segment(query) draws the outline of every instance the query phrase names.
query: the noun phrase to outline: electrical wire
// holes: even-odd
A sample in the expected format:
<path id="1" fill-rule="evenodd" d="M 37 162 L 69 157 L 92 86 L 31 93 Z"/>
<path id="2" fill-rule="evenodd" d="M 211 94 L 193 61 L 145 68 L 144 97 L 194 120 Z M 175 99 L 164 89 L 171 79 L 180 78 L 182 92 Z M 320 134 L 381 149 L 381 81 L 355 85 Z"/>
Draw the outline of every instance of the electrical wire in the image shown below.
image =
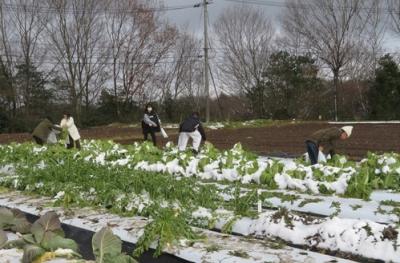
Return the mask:
<path id="1" fill-rule="evenodd" d="M 115 13 L 120 14 L 125 13 L 129 14 L 136 13 L 160 12 L 171 11 L 184 10 L 186 9 L 197 8 L 197 4 L 186 5 L 159 7 L 134 7 L 129 9 L 117 8 L 97 8 L 93 10 L 76 8 L 66 8 L 62 7 L 58 8 L 49 6 L 33 5 L 12 4 L 2 3 L 0 7 L 1 8 L 8 11 L 20 11 L 28 13 L 43 13 L 47 14 L 52 13 L 58 13 L 81 14 L 93 12 L 98 13 Z"/>
<path id="2" fill-rule="evenodd" d="M 80 63 L 82 65 L 114 65 L 114 62 L 100 61 L 94 61 L 96 62 L 90 61 L 83 62 L 81 61 L 66 61 L 63 59 L 59 60 L 53 59 L 55 60 L 52 60 L 48 58 L 43 58 L 45 59 L 30 59 L 31 63 L 34 64 L 43 64 L 58 65 L 62 64 L 66 65 L 71 64 L 76 64 Z M 178 62 L 180 60 L 164 60 L 154 61 L 146 60 L 148 61 L 134 62 L 117 62 L 117 64 L 122 65 L 147 65 L 168 64 L 173 64 Z M 0 54 L 0 57 L 5 57 L 22 58 L 20 59 L 26 58 L 22 55 L 12 54 L 5 55 L 7 54 Z M 200 60 L 202 56 L 187 56 L 187 58 L 190 58 L 189 62 L 195 62 Z M 102 57 L 98 57 L 96 58 L 100 58 Z"/>
<path id="3" fill-rule="evenodd" d="M 278 7 L 282 7 L 282 8 L 286 7 L 286 3 L 284 2 L 273 1 L 267 0 L 225 0 L 223 1 L 245 4 L 254 5 L 265 6 Z M 313 6 L 302 3 L 303 4 L 298 4 L 294 5 L 295 7 L 303 9 L 311 9 L 315 8 Z M 393 12 L 394 11 L 387 9 L 389 8 L 377 8 L 382 11 L 381 12 L 381 13 L 392 14 Z M 376 8 L 364 7 L 361 8 L 361 10 L 366 10 L 364 11 L 372 10 L 376 10 Z M 341 6 L 340 9 L 349 9 L 353 7 L 347 7 Z M 320 0 L 323 1 L 325 0 Z"/>

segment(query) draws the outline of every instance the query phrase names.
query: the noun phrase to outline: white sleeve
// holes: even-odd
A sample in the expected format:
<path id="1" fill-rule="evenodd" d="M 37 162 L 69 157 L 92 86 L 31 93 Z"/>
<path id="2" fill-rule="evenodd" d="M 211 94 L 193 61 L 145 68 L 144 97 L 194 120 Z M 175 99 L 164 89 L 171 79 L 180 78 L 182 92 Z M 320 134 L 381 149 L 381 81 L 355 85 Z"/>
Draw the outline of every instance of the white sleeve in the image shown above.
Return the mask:
<path id="1" fill-rule="evenodd" d="M 147 114 L 144 114 L 144 116 L 143 120 L 146 124 L 154 126 L 157 126 L 156 123 L 155 123 L 151 120 Z"/>
<path id="2" fill-rule="evenodd" d="M 66 127 L 69 128 L 73 126 L 74 125 L 74 121 L 73 117 L 70 117 L 66 122 Z"/>
<path id="3" fill-rule="evenodd" d="M 60 123 L 60 125 L 62 128 L 66 128 L 66 119 L 63 118 Z"/>

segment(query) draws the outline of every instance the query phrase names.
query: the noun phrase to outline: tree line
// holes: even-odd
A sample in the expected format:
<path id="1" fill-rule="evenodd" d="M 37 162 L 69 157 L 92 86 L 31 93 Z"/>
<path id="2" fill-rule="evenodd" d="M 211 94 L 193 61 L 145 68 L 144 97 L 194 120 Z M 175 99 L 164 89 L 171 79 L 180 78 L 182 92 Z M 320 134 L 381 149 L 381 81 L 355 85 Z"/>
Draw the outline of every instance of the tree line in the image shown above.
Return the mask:
<path id="1" fill-rule="evenodd" d="M 0 132 L 28 131 L 46 114 L 58 119 L 65 110 L 72 113 L 82 127 L 117 122 L 138 122 L 145 104 L 151 101 L 164 121 L 179 121 L 192 110 L 205 112 L 203 50 L 201 38 L 171 24 L 164 18 L 168 9 L 157 1 L 127 0 L 0 0 Z M 236 120 L 252 118 L 297 119 L 339 119 L 343 120 L 386 119 L 400 119 L 400 72 L 396 53 L 387 55 L 382 44 L 387 35 L 400 36 L 400 6 L 397 0 L 286 0 L 280 21 L 272 21 L 259 7 L 248 5 L 233 6 L 223 12 L 211 28 L 210 73 L 212 86 L 211 119 L 216 120 Z"/>

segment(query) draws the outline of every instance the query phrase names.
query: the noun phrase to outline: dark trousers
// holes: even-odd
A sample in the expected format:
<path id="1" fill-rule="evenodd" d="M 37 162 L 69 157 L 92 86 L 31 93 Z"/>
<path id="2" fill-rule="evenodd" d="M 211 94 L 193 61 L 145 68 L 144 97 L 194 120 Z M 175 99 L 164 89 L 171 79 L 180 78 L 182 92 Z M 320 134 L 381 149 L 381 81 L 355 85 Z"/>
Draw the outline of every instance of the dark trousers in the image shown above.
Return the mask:
<path id="1" fill-rule="evenodd" d="M 152 141 L 154 146 L 158 145 L 156 143 L 156 136 L 154 131 L 143 131 L 144 139 L 146 142 L 148 139 L 148 134 L 152 135 L 151 136 Z"/>
<path id="2" fill-rule="evenodd" d="M 33 136 L 33 138 L 37 144 L 42 145 L 44 144 L 43 140 L 40 138 L 36 136 Z"/>
<path id="3" fill-rule="evenodd" d="M 80 140 L 78 140 L 74 141 L 72 137 L 69 135 L 68 134 L 69 138 L 69 144 L 67 144 L 67 149 L 70 149 L 74 147 L 74 145 L 75 143 L 75 147 L 78 149 L 82 148 L 81 147 L 80 144 Z"/>
<path id="4" fill-rule="evenodd" d="M 309 157 L 310 160 L 312 165 L 318 163 L 318 159 L 319 149 L 317 145 L 313 142 L 308 140 L 304 143 L 306 143 L 307 150 Z"/>

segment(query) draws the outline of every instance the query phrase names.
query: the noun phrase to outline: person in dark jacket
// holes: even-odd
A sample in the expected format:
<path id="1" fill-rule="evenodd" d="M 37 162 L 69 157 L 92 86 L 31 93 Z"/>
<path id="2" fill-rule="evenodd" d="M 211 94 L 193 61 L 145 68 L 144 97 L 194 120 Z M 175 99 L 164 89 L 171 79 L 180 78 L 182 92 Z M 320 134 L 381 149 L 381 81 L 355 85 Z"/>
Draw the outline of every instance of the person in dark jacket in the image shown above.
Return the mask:
<path id="1" fill-rule="evenodd" d="M 344 140 L 350 137 L 352 132 L 353 126 L 345 126 L 341 128 L 334 127 L 320 130 L 319 130 L 312 134 L 308 140 L 305 141 L 306 145 L 308 154 L 312 165 L 318 163 L 318 157 L 319 151 L 324 152 L 324 150 L 331 155 L 332 158 L 335 153 L 335 142 L 338 140 Z"/>
<path id="2" fill-rule="evenodd" d="M 179 128 L 179 132 L 178 147 L 180 151 L 184 151 L 186 148 L 189 138 L 193 139 L 192 140 L 193 151 L 196 153 L 199 151 L 199 147 L 201 142 L 201 140 L 206 141 L 206 138 L 205 133 L 199 118 L 199 113 L 197 112 L 193 112 L 190 116 L 181 123 Z"/>
<path id="3" fill-rule="evenodd" d="M 47 117 L 41 121 L 37 126 L 32 133 L 32 136 L 36 143 L 40 145 L 42 145 L 47 142 L 47 140 L 52 130 L 52 129 L 60 131 L 63 129 L 57 125 L 54 125 L 50 117 Z"/>
<path id="4" fill-rule="evenodd" d="M 142 129 L 145 142 L 148 138 L 148 134 L 150 134 L 153 142 L 154 146 L 156 146 L 156 137 L 155 133 L 160 131 L 160 121 L 158 116 L 153 109 L 153 107 L 149 104 L 147 104 L 145 110 L 144 115 L 142 121 Z"/>

